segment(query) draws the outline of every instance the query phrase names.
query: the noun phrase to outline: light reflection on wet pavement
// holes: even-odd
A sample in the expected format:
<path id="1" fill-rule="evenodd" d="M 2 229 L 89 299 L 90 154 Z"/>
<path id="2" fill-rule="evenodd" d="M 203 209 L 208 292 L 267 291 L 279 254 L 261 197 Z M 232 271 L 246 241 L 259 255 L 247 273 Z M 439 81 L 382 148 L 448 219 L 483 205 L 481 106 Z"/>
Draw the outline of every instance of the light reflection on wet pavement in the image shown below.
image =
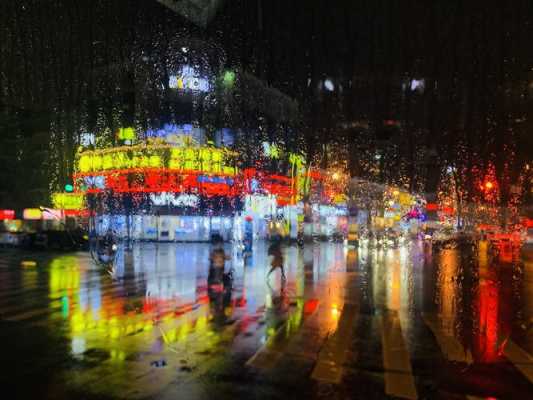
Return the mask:
<path id="1" fill-rule="evenodd" d="M 192 398 L 196 399 L 245 398 L 460 398 L 471 397 L 533 398 L 533 263 L 518 259 L 504 263 L 491 260 L 486 253 L 473 254 L 455 249 L 433 251 L 417 241 L 397 250 L 349 249 L 341 244 L 326 243 L 284 248 L 286 283 L 277 270 L 266 280 L 270 264 L 266 244 L 258 243 L 250 260 L 245 260 L 229 245 L 225 251 L 233 256 L 226 266 L 235 270 L 232 287 L 214 288 L 207 285 L 210 246 L 203 244 L 137 244 L 130 253 L 121 253 L 112 275 L 100 268 L 85 253 L 55 255 L 6 251 L 0 254 L 0 330 L 3 360 L 1 384 L 15 387 L 19 398 Z"/>

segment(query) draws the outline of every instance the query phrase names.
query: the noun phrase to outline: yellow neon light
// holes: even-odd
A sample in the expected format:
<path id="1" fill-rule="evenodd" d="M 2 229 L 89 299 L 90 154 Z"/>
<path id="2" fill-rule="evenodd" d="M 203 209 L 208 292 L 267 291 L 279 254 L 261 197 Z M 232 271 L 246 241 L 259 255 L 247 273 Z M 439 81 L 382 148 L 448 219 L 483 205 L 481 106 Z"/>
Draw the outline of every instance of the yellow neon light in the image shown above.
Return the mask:
<path id="1" fill-rule="evenodd" d="M 127 128 L 120 128 L 118 132 L 118 138 L 122 140 L 133 140 L 136 138 L 136 134 L 134 128 L 130 127 L 125 127 Z"/>
<path id="2" fill-rule="evenodd" d="M 83 194 L 73 193 L 54 193 L 52 196 L 52 202 L 55 208 L 59 209 L 68 210 L 80 210 L 84 208 L 84 198 Z"/>
<path id="3" fill-rule="evenodd" d="M 78 160 L 77 170 L 82 173 L 99 172 L 107 170 L 122 169 L 156 168 L 167 167 L 172 169 L 195 170 L 199 171 L 235 174 L 235 168 L 225 164 L 226 155 L 233 154 L 226 150 L 209 147 L 185 147 L 177 148 L 166 145 L 156 144 L 157 145 L 120 147 L 112 150 L 95 151 L 82 153 Z"/>
<path id="4" fill-rule="evenodd" d="M 29 209 L 24 209 L 23 214 L 23 218 L 27 220 L 37 220 L 41 219 L 42 215 L 42 213 L 40 209 L 28 208 Z"/>

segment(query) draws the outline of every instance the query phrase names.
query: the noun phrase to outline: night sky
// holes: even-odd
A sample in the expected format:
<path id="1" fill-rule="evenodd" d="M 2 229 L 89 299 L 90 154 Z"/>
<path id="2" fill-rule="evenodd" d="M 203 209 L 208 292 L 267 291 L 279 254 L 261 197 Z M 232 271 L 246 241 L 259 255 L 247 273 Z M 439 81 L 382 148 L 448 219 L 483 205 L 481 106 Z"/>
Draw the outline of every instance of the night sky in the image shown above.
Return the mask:
<path id="1" fill-rule="evenodd" d="M 455 171 L 466 199 L 475 200 L 476 177 L 491 174 L 500 184 L 502 205 L 508 202 L 514 185 L 523 185 L 524 201 L 530 201 L 531 172 L 526 167 L 532 160 L 533 56 L 531 49 L 533 2 L 519 0 L 510 2 L 452 1 L 275 1 L 245 0 L 221 1 L 211 17 L 198 25 L 198 18 L 187 18 L 154 0 L 73 1 L 59 0 L 24 1 L 4 0 L 0 12 L 0 149 L 4 167 L 0 173 L 0 203 L 7 207 L 22 201 L 43 201 L 51 191 L 63 187 L 73 171 L 75 156 L 81 133 L 90 131 L 109 141 L 119 126 L 134 125 L 145 130 L 165 123 L 189 120 L 212 131 L 225 126 L 242 132 L 247 145 L 266 139 L 276 141 L 290 150 L 301 152 L 310 161 L 323 168 L 340 167 L 353 175 L 400 186 L 434 194 L 447 171 Z M 237 89 L 221 98 L 217 94 L 200 101 L 168 95 L 168 76 L 183 64 L 194 64 L 212 80 L 227 70 L 237 71 Z"/>

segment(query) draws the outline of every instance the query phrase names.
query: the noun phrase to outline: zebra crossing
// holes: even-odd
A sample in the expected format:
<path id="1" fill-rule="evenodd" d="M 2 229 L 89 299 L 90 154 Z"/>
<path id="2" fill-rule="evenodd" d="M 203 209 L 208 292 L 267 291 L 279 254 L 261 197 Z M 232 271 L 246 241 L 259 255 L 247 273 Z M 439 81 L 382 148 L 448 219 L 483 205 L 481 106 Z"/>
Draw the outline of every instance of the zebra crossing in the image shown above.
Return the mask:
<path id="1" fill-rule="evenodd" d="M 352 370 L 360 370 L 359 362 L 363 362 L 360 349 L 351 348 L 358 323 L 362 319 L 370 319 L 373 326 L 378 327 L 372 341 L 379 341 L 381 346 L 381 355 L 375 355 L 382 360 L 373 360 L 381 365 L 383 397 L 389 396 L 393 398 L 414 399 L 422 398 L 419 393 L 420 384 L 417 380 L 417 371 L 412 367 L 411 351 L 402 331 L 402 323 L 397 311 L 386 310 L 370 315 L 360 315 L 357 305 L 345 304 L 336 330 L 322 339 L 322 344 L 315 344 L 316 354 L 306 352 L 303 357 L 313 363 L 309 379 L 318 383 L 334 385 L 342 385 Z M 420 315 L 420 322 L 425 328 L 429 335 L 433 335 L 436 346 L 444 361 L 460 371 L 474 363 L 471 352 L 465 349 L 450 331 L 448 321 L 437 314 L 425 313 Z M 295 350 L 294 344 L 302 337 L 309 337 L 309 332 L 317 329 L 317 321 L 321 321 L 318 314 L 306 320 L 296 335 L 281 342 L 273 338 L 248 361 L 247 366 L 259 370 L 263 373 L 275 372 L 276 368 L 288 359 L 301 356 Z M 525 350 L 508 338 L 504 348 L 505 361 L 511 363 L 516 370 L 515 377 L 521 381 L 520 386 L 533 390 L 533 357 Z M 468 399 L 485 398 L 478 395 L 477 388 L 462 385 L 457 392 Z M 435 370 L 427 372 L 435 374 L 433 383 L 438 386 L 443 378 L 439 376 L 438 363 L 436 359 Z M 318 309 L 317 314 L 327 311 Z M 453 381 L 444 386 L 453 386 Z M 288 348 L 294 350 L 289 353 Z"/>

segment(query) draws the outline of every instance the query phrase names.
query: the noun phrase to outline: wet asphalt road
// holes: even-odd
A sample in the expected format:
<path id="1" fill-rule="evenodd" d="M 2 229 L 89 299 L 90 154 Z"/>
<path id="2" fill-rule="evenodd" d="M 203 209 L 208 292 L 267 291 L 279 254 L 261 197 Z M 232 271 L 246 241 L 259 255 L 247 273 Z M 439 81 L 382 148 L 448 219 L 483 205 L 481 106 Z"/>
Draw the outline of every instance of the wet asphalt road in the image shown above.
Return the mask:
<path id="1" fill-rule="evenodd" d="M 0 351 L 2 355 L 0 382 L 5 393 L 15 390 L 15 398 L 68 399 L 237 399 L 366 399 L 399 398 L 456 399 L 494 398 L 524 399 L 533 397 L 533 262 L 504 254 L 495 261 L 481 248 L 479 254 L 457 249 L 436 251 L 416 241 L 396 250 L 349 249 L 341 244 L 324 243 L 283 249 L 287 280 L 282 282 L 279 270 L 266 279 L 270 264 L 266 244 L 257 244 L 252 259 L 245 262 L 230 246 L 225 250 L 232 256 L 226 267 L 234 269 L 233 284 L 207 286 L 209 246 L 202 244 L 142 244 L 120 257 L 112 274 L 95 265 L 87 253 L 65 254 L 27 253 L 11 250 L 0 250 Z"/>

